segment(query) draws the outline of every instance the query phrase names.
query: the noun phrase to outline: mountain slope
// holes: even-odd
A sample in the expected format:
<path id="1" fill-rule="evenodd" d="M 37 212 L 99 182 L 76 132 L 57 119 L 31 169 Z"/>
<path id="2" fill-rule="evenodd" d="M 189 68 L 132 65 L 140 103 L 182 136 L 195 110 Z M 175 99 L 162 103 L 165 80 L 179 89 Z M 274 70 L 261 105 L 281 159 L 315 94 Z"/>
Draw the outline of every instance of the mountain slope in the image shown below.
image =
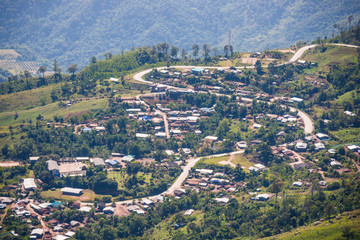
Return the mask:
<path id="1" fill-rule="evenodd" d="M 333 24 L 341 22 L 346 25 L 348 16 L 353 14 L 353 23 L 357 21 L 360 11 L 359 1 L 346 0 L 338 1 L 325 0 L 321 1 L 299 0 L 292 1 L 288 0 L 282 1 L 273 0 L 267 1 L 246 0 L 240 1 L 230 0 L 225 5 L 223 1 L 187 0 L 170 0 L 166 2 L 157 0 L 120 1 L 110 0 L 81 0 L 77 1 L 63 0 L 46 1 L 42 0 L 0 0 L 1 21 L 0 34 L 0 44 L 4 46 L 11 44 L 17 44 L 26 45 L 40 55 L 49 59 L 57 58 L 60 64 L 67 66 L 72 63 L 76 62 L 82 65 L 93 55 L 100 55 L 108 51 L 116 52 L 133 47 L 155 44 L 166 41 L 173 45 L 189 50 L 194 43 L 207 43 L 213 46 L 218 46 L 220 50 L 228 41 L 228 34 L 231 29 L 232 36 L 231 42 L 236 50 L 261 50 L 265 48 L 271 48 L 287 46 L 299 40 L 307 40 L 314 39 L 314 33 L 318 36 L 332 35 Z"/>

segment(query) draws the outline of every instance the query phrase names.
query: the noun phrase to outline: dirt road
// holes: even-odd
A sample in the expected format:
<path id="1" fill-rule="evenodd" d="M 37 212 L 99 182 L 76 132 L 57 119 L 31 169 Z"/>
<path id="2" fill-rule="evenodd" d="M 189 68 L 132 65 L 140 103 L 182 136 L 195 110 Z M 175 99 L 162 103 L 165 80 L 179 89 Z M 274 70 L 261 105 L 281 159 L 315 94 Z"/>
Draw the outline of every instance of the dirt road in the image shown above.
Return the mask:
<path id="1" fill-rule="evenodd" d="M 11 167 L 18 166 L 21 164 L 18 162 L 12 161 L 9 161 L 5 162 L 0 162 L 0 167 Z"/>

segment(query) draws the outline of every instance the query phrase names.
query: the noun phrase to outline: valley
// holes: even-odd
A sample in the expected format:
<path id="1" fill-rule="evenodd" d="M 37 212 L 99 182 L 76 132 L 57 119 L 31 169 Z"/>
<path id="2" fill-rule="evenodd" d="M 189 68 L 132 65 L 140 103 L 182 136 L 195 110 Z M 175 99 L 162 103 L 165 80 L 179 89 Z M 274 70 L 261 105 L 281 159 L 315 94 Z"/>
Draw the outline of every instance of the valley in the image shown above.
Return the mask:
<path id="1" fill-rule="evenodd" d="M 359 129 L 359 46 L 322 41 L 299 47 L 284 57 L 277 50 L 248 54 L 254 63 L 246 66 L 239 64 L 238 58 L 171 59 L 161 51 L 155 53 L 145 47 L 103 60 L 94 61 L 77 73 L 65 74 L 55 71 L 48 76 L 30 77 L 24 76 L 0 85 L 1 96 L 0 129 L 1 168 L 0 192 L 2 223 L 0 233 L 18 238 L 68 239 L 201 239 L 316 238 L 319 233 L 325 238 L 356 239 L 360 234 L 358 230 L 360 138 Z M 269 62 L 267 55 L 281 57 Z M 349 32 L 356 36 L 359 26 Z"/>

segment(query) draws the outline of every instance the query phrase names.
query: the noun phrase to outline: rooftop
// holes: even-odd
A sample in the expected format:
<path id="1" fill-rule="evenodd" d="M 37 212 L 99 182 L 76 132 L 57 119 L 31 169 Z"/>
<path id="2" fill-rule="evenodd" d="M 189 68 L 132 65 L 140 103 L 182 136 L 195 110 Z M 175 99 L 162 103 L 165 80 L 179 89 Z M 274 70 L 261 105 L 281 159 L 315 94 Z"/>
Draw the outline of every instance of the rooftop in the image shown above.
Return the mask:
<path id="1" fill-rule="evenodd" d="M 38 188 L 37 187 L 35 183 L 34 178 L 27 178 L 25 179 L 24 180 L 24 187 L 26 190 L 34 188 Z"/>

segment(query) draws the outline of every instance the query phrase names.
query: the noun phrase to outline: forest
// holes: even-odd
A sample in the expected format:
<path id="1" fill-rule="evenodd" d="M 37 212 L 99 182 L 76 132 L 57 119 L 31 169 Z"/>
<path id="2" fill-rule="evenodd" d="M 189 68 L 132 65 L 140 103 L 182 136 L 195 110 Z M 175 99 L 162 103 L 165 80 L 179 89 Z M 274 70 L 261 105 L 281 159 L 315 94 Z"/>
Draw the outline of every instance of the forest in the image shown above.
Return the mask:
<path id="1" fill-rule="evenodd" d="M 31 52 L 36 54 L 38 59 L 46 59 L 51 62 L 56 58 L 62 67 L 68 66 L 75 63 L 82 67 L 86 65 L 91 56 L 101 57 L 105 53 L 110 52 L 118 54 L 123 50 L 152 45 L 166 40 L 168 43 L 190 51 L 193 44 L 201 44 L 206 43 L 220 51 L 223 46 L 229 43 L 229 30 L 231 43 L 236 51 L 260 51 L 288 46 L 299 41 L 309 41 L 318 36 L 322 37 L 335 35 L 349 29 L 348 15 L 353 17 L 349 24 L 357 24 L 356 20 L 360 15 L 358 2 L 349 0 L 335 1 L 275 1 L 259 2 L 254 0 L 244 1 L 231 1 L 226 4 L 220 2 L 194 1 L 170 1 L 166 4 L 160 1 L 125 1 L 99 0 L 70 2 L 66 1 L 16 1 L 2 0 L 0 6 L 2 27 L 0 31 L 0 45 L 4 48 L 10 47 L 9 43 L 26 47 L 31 46 Z"/>

